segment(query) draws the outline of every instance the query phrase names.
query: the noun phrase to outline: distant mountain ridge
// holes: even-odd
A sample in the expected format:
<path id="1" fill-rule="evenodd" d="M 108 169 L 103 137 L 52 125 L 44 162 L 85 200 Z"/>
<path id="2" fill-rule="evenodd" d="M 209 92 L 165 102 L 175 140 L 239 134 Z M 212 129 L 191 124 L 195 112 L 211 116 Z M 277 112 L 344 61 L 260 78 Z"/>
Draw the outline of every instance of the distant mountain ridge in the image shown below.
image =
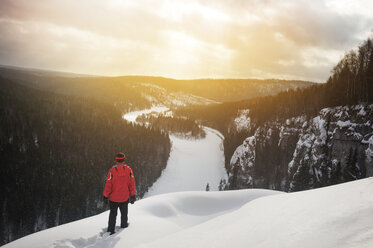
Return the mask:
<path id="1" fill-rule="evenodd" d="M 274 95 L 282 91 L 292 90 L 307 87 L 315 83 L 305 81 L 270 79 L 265 80 L 257 79 L 203 79 L 179 80 L 161 77 L 143 76 L 122 76 L 112 77 L 94 76 L 39 70 L 16 68 L 0 67 L 0 76 L 21 82 L 29 86 L 66 94 L 76 94 L 101 98 L 104 94 L 109 95 L 114 99 L 122 93 L 126 96 L 130 97 L 135 106 L 139 107 L 150 104 L 148 95 L 157 99 L 157 94 L 153 94 L 149 86 L 157 87 L 163 89 L 169 94 L 177 94 L 181 93 L 192 96 L 196 96 L 205 98 L 209 101 L 222 102 L 236 101 L 269 95 Z M 142 96 L 139 92 L 140 91 L 147 96 Z M 125 109 L 131 106 L 123 105 Z"/>
<path id="2" fill-rule="evenodd" d="M 48 76 L 46 75 L 53 76 L 72 77 L 98 77 L 98 75 L 94 75 L 84 74 L 69 72 L 59 71 L 43 69 L 33 68 L 24 67 L 5 65 L 0 65 L 0 70 L 3 69 L 15 70 L 18 71 L 22 72 L 27 72 L 31 74 L 37 75 L 41 75 Z"/>

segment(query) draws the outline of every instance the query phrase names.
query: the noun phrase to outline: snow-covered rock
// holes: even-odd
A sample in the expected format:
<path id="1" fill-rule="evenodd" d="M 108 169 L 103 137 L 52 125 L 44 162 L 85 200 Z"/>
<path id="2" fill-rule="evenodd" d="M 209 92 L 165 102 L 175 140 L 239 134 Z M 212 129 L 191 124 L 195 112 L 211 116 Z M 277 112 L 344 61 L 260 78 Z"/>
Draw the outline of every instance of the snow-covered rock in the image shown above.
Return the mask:
<path id="1" fill-rule="evenodd" d="M 372 123 L 373 117 L 373 105 L 355 105 L 321 109 L 317 116 L 300 116 L 281 121 L 267 122 L 256 129 L 254 136 L 248 138 L 257 140 L 254 146 L 245 145 L 246 140 L 238 147 L 231 159 L 229 171 L 229 182 L 232 188 L 246 188 L 246 181 L 252 181 L 254 187 L 272 188 L 287 191 L 300 190 L 323 186 L 365 177 L 373 175 L 373 127 Z M 251 168 L 238 177 L 233 170 L 237 160 L 239 160 L 242 168 L 246 166 Z"/>
<path id="2" fill-rule="evenodd" d="M 239 186 L 245 188 L 252 187 L 252 177 L 246 175 L 250 175 L 255 162 L 255 151 L 256 141 L 255 136 L 251 136 L 246 139 L 243 144 L 238 147 L 232 157 L 230 163 L 234 167 L 228 175 L 230 177 L 232 177 L 232 180 L 237 182 L 238 180 L 242 185 Z"/>
<path id="3" fill-rule="evenodd" d="M 250 110 L 248 109 L 244 109 L 246 110 L 240 110 L 238 115 L 235 119 L 234 122 L 236 129 L 238 132 L 240 131 L 249 129 L 250 127 L 251 120 L 249 116 Z"/>

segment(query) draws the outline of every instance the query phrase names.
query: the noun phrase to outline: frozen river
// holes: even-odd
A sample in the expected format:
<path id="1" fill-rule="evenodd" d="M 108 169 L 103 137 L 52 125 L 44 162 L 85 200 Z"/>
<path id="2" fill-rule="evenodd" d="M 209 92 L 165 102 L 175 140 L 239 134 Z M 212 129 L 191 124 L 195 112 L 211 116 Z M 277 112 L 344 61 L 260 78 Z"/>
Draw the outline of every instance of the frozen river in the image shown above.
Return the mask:
<path id="1" fill-rule="evenodd" d="M 223 135 L 216 130 L 210 128 L 204 127 L 206 134 L 206 138 L 194 140 L 183 139 L 170 134 L 172 146 L 167 166 L 163 171 L 161 176 L 153 185 L 145 195 L 145 197 L 171 192 L 190 191 L 196 191 L 205 190 L 208 182 L 211 190 L 218 190 L 219 183 L 221 179 L 227 179 L 226 171 L 224 165 L 223 139 Z M 135 122 L 137 116 L 154 111 L 160 112 L 169 110 L 165 107 L 154 107 L 151 109 L 126 113 L 123 118 L 131 122 Z"/>

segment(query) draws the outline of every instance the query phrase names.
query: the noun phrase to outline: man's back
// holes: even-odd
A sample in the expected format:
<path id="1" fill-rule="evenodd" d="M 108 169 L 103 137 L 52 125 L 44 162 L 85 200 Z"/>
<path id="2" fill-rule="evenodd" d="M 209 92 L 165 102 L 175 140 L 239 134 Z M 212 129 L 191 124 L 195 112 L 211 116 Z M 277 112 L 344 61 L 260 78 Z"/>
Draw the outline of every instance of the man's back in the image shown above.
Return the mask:
<path id="1" fill-rule="evenodd" d="M 124 163 L 125 155 L 122 153 L 118 153 L 116 157 L 117 163 L 109 170 L 104 191 L 103 194 L 105 199 L 109 198 L 110 207 L 110 211 L 109 218 L 108 227 L 107 231 L 111 234 L 115 233 L 114 229 L 116 221 L 117 209 L 119 208 L 121 212 L 121 228 L 125 228 L 128 227 L 128 203 L 129 201 L 132 205 L 135 201 L 136 197 L 135 181 L 133 171 L 129 166 Z"/>
<path id="2" fill-rule="evenodd" d="M 105 188 L 104 192 L 104 196 L 109 198 L 110 201 L 117 202 L 123 202 L 128 201 L 129 197 L 136 195 L 135 182 L 133 172 L 131 168 L 127 165 L 123 163 L 118 163 L 112 167 L 109 171 Z"/>

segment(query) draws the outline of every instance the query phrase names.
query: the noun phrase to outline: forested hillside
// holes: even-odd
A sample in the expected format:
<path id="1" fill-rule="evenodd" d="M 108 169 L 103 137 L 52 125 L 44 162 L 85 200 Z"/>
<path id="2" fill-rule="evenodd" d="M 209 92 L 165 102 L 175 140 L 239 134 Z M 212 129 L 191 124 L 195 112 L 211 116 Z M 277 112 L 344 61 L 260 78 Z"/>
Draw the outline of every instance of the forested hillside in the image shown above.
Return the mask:
<path id="1" fill-rule="evenodd" d="M 117 152 L 124 151 L 127 157 L 126 162 L 133 168 L 137 184 L 138 196 L 142 196 L 159 176 L 166 165 L 170 150 L 170 141 L 168 135 L 162 131 L 129 124 L 121 118 L 122 113 L 111 104 L 89 98 L 61 95 L 28 88 L 0 77 L 0 143 L 1 165 L 0 179 L 1 185 L 1 202 L 0 245 L 33 232 L 96 214 L 106 209 L 102 201 L 102 194 L 107 172 L 114 162 L 114 157 Z"/>
<path id="2" fill-rule="evenodd" d="M 264 80 L 258 79 L 206 79 L 184 80 L 180 80 L 158 77 L 140 77 L 126 76 L 119 78 L 126 82 L 133 82 L 150 83 L 166 89 L 172 92 L 178 92 L 180 91 L 185 93 L 199 96 L 219 102 L 227 102 L 248 99 L 261 96 L 274 95 L 280 92 L 289 90 L 290 89 L 294 89 L 307 87 L 313 84 L 312 82 L 296 80 L 290 80 L 268 79 Z"/>
<path id="3" fill-rule="evenodd" d="M 358 49 L 350 51 L 334 68 L 331 75 L 325 84 L 313 85 L 309 87 L 280 93 L 274 96 L 268 96 L 237 102 L 218 104 L 207 106 L 194 106 L 179 108 L 175 115 L 186 116 L 191 119 L 199 120 L 203 123 L 219 130 L 225 135 L 224 148 L 227 170 L 233 174 L 234 167 L 231 163 L 231 159 L 237 148 L 241 145 L 250 150 L 250 140 L 245 140 L 249 137 L 253 137 L 262 132 L 265 137 L 267 132 L 280 131 L 281 126 L 285 128 L 288 122 L 297 118 L 304 118 L 304 121 L 313 119 L 319 115 L 327 122 L 338 122 L 338 116 L 330 114 L 326 115 L 319 111 L 323 109 L 340 106 L 353 106 L 344 111 L 348 114 L 344 121 L 350 118 L 356 118 L 355 122 L 351 121 L 347 129 L 354 125 L 366 125 L 365 119 L 357 118 L 359 110 L 365 107 L 369 117 L 371 107 L 368 105 L 373 102 L 373 44 L 371 39 L 367 39 Z M 286 177 L 288 166 L 292 159 L 292 155 L 301 136 L 300 130 L 309 126 L 301 127 L 294 126 L 288 130 L 290 137 L 285 144 L 271 141 L 276 148 L 270 148 L 264 143 L 252 144 L 251 148 L 256 155 L 245 162 L 248 167 L 250 163 L 258 165 L 261 183 L 257 183 L 257 187 L 273 187 L 284 190 L 291 188 L 284 185 L 273 186 L 271 177 L 281 174 L 281 178 Z M 365 135 L 354 141 L 353 137 L 346 141 L 362 143 L 360 148 L 355 145 L 345 146 L 345 153 L 338 154 L 344 158 L 338 158 L 345 163 L 340 169 L 344 170 L 347 165 L 347 156 L 353 157 L 356 149 L 362 157 L 358 159 L 361 167 L 364 160 L 368 159 L 363 150 L 367 149 L 372 122 L 368 122 L 367 127 L 360 131 L 360 135 Z M 308 180 L 301 188 L 311 188 L 322 184 L 319 177 L 316 181 Z M 311 171 L 318 166 L 315 161 L 304 161 Z M 274 150 L 281 151 L 279 145 L 286 146 L 285 152 L 272 154 Z M 323 151 L 327 158 L 331 158 L 331 150 L 325 147 L 328 152 Z M 240 118 L 246 120 L 245 124 L 236 125 Z M 330 146 L 337 137 L 329 136 Z M 338 109 L 330 109 L 330 113 L 338 113 Z M 328 131 L 333 132 L 332 127 L 323 127 Z M 308 177 L 316 177 L 315 173 L 311 172 Z M 254 185 L 246 181 L 246 187 Z M 277 166 L 280 164 L 286 164 L 285 168 Z M 231 188 L 235 188 L 233 181 L 231 181 Z M 249 178 L 247 169 L 245 180 Z M 288 174 L 296 175 L 297 171 Z M 346 179 L 338 179 L 340 183 Z M 354 106 L 359 104 L 364 104 L 364 106 Z M 349 134 L 342 132 L 342 136 Z M 250 168 L 250 173 L 254 172 Z"/>
<path id="4" fill-rule="evenodd" d="M 260 96 L 273 95 L 282 91 L 306 87 L 312 85 L 312 82 L 301 81 L 269 79 L 271 80 L 247 79 L 209 79 L 187 80 L 177 80 L 169 78 L 145 76 L 98 77 L 78 77 L 66 76 L 60 73 L 55 75 L 51 72 L 26 70 L 0 67 L 0 73 L 3 77 L 15 80 L 28 86 L 59 93 L 93 97 L 99 100 L 114 103 L 123 111 L 146 108 L 152 104 L 157 105 L 178 106 L 187 104 L 190 105 L 242 100 Z"/>
<path id="5" fill-rule="evenodd" d="M 123 151 L 127 154 L 128 162 L 134 169 L 140 198 L 158 177 L 166 165 L 171 145 L 165 130 L 174 132 L 185 137 L 204 137 L 204 132 L 191 120 L 167 117 L 148 120 L 153 124 L 149 128 L 128 124 L 121 118 L 124 112 L 160 105 L 171 107 L 214 104 L 218 101 L 230 101 L 234 99 L 247 99 L 257 95 L 266 95 L 288 89 L 309 86 L 310 82 L 274 80 L 215 80 L 211 79 L 195 80 L 179 80 L 157 77 L 130 76 L 124 77 L 102 77 L 78 75 L 29 69 L 0 67 L 1 89 L 0 109 L 1 113 L 0 145 L 2 161 L 1 175 L 2 218 L 0 233 L 1 244 L 23 236 L 29 233 L 92 215 L 104 210 L 101 199 L 101 193 L 107 171 L 116 152 Z"/>
<path id="6" fill-rule="evenodd" d="M 206 135 L 202 128 L 193 121 L 185 118 L 176 117 L 168 116 L 161 114 L 154 114 L 156 115 L 151 114 L 147 115 L 143 114 L 136 119 L 136 121 L 144 124 L 145 125 L 150 125 L 153 127 L 169 132 L 169 133 L 180 137 L 192 139 L 197 139 L 204 138 Z"/>

